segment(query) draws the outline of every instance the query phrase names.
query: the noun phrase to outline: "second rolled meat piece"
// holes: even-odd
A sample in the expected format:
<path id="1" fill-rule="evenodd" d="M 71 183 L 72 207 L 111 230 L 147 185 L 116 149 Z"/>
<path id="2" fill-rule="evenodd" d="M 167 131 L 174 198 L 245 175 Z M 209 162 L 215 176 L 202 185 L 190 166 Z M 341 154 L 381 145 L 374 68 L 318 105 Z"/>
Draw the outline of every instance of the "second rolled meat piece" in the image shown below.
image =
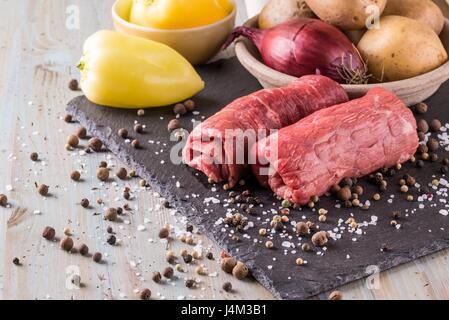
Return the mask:
<path id="1" fill-rule="evenodd" d="M 343 178 L 364 176 L 379 169 L 407 161 L 414 155 L 419 143 L 416 127 L 416 121 L 412 113 L 399 98 L 392 93 L 382 88 L 375 88 L 362 98 L 318 111 L 294 124 L 284 128 L 257 143 L 252 150 L 258 160 L 258 164 L 252 166 L 253 171 L 261 184 L 272 189 L 278 196 L 298 204 L 306 204 L 312 196 L 319 196 L 328 191 L 331 186 L 339 183 Z"/>

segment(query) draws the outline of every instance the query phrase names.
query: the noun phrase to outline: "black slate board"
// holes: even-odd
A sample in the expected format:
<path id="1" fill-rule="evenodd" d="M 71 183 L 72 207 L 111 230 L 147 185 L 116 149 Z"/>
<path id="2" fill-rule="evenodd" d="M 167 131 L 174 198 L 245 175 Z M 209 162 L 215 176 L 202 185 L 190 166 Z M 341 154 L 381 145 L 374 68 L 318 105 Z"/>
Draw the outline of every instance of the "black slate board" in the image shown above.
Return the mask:
<path id="1" fill-rule="evenodd" d="M 421 202 L 406 202 L 405 195 L 398 192 L 397 180 L 406 173 L 413 175 L 421 185 L 430 183 L 433 175 L 439 176 L 440 164 L 427 162 L 421 170 L 412 164 L 406 164 L 394 178 L 387 178 L 390 186 L 379 201 L 373 202 L 369 210 L 340 208 L 335 208 L 336 200 L 332 197 L 322 197 L 317 207 L 329 210 L 327 223 L 318 223 L 318 214 L 310 209 L 292 210 L 290 221 L 299 221 L 304 216 L 316 223 L 323 230 L 331 230 L 336 227 L 339 219 L 347 220 L 352 212 L 358 222 L 370 222 L 373 215 L 378 217 L 377 225 L 362 227 L 363 235 L 344 232 L 339 240 L 330 240 L 326 251 L 315 248 L 312 253 L 304 253 L 298 248 L 284 248 L 281 242 L 290 241 L 296 244 L 310 241 L 310 237 L 300 240 L 293 234 L 290 224 L 282 239 L 277 233 L 274 237 L 275 249 L 267 250 L 264 245 L 267 239 L 258 235 L 259 227 L 269 227 L 266 221 L 272 216 L 271 212 L 262 214 L 271 208 L 278 208 L 279 202 L 269 190 L 264 190 L 250 181 L 248 186 L 264 201 L 264 208 L 258 208 L 258 216 L 247 216 L 256 225 L 240 236 L 241 242 L 230 241 L 230 228 L 223 232 L 224 224 L 215 224 L 233 205 L 222 207 L 228 194 L 218 185 L 209 185 L 205 176 L 185 166 L 172 164 L 169 157 L 170 149 L 176 142 L 171 142 L 167 129 L 167 122 L 174 117 L 171 108 L 147 109 L 144 117 L 137 117 L 135 110 L 121 110 L 95 106 L 82 96 L 70 102 L 67 109 L 92 134 L 102 139 L 108 148 L 142 176 L 176 208 L 223 248 L 237 258 L 246 262 L 255 278 L 278 298 L 287 299 L 297 299 L 310 298 L 324 292 L 369 275 L 370 270 L 385 270 L 433 252 L 449 247 L 449 217 L 438 213 L 445 205 L 433 189 L 434 200 L 422 202 L 426 207 L 415 210 Z M 208 117 L 236 98 L 260 89 L 260 84 L 234 59 L 197 68 L 207 85 L 206 89 L 195 98 L 200 114 L 184 116 L 181 120 L 187 130 L 192 130 L 192 117 L 200 121 L 202 116 Z M 449 83 L 445 83 L 428 102 L 431 108 L 426 116 L 428 120 L 438 117 L 445 124 L 449 119 Z M 125 127 L 131 132 L 135 120 L 146 125 L 146 133 L 137 136 L 144 147 L 140 150 L 135 150 L 116 134 L 119 128 Z M 402 216 L 399 229 L 390 226 L 391 213 L 394 209 L 400 211 Z M 361 184 L 365 189 L 364 201 L 377 191 L 375 186 L 362 179 Z M 219 197 L 221 204 L 203 203 L 206 197 Z M 307 261 L 306 265 L 299 267 L 294 264 L 298 256 Z M 385 252 L 379 250 L 384 243 L 390 249 Z M 447 152 L 440 148 L 440 160 Z M 414 187 L 412 193 L 416 197 L 418 192 Z M 324 252 L 321 256 L 316 252 Z"/>

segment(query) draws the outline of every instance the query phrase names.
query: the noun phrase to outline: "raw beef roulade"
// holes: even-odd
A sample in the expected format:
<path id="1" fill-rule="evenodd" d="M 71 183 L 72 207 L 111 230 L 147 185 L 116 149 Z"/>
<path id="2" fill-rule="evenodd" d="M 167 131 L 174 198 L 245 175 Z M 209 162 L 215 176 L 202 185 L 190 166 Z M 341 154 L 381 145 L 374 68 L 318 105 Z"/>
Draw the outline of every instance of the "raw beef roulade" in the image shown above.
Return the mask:
<path id="1" fill-rule="evenodd" d="M 375 88 L 362 98 L 318 111 L 294 124 L 284 128 L 254 145 L 252 152 L 256 155 L 259 163 L 252 166 L 253 171 L 262 185 L 269 187 L 280 197 L 298 204 L 306 204 L 312 196 L 319 196 L 328 191 L 331 186 L 338 183 L 345 177 L 358 177 L 366 175 L 383 167 L 389 167 L 409 160 L 415 153 L 419 143 L 416 128 L 416 121 L 412 113 L 397 96 L 382 88 Z"/>
<path id="2" fill-rule="evenodd" d="M 292 124 L 304 117 L 318 110 L 348 101 L 348 96 L 341 86 L 329 78 L 317 74 L 300 78 L 286 88 L 264 89 L 247 96 L 238 99 L 233 102 L 195 128 L 188 137 L 187 144 L 183 151 L 183 161 L 190 166 L 205 173 L 208 178 L 215 182 L 227 181 L 232 188 L 235 184 L 250 171 L 249 164 L 254 163 L 248 157 L 249 150 L 254 143 L 270 134 L 270 130 L 275 130 Z"/>

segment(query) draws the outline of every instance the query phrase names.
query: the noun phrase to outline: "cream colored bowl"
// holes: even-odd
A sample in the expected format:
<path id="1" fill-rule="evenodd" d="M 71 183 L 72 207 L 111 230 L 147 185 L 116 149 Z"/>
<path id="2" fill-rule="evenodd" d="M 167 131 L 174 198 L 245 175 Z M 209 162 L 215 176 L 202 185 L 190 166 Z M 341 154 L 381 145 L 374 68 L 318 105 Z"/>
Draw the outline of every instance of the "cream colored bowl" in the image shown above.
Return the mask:
<path id="1" fill-rule="evenodd" d="M 438 90 L 442 83 L 449 79 L 449 61 L 443 65 L 432 71 L 416 77 L 399 81 L 385 83 L 361 85 L 343 85 L 343 86 L 351 98 L 356 98 L 365 95 L 367 91 L 375 87 L 381 86 L 393 92 L 408 105 L 412 105 L 423 101 L 431 96 Z M 295 77 L 279 72 L 265 65 L 262 61 L 256 47 L 247 39 L 243 38 L 238 38 L 235 48 L 237 57 L 241 63 L 253 76 L 257 78 L 263 87 L 268 88 L 285 86 L 296 79 Z M 444 28 L 440 37 L 447 51 L 449 52 L 449 20 L 446 19 Z M 256 16 L 245 23 L 245 26 L 252 27 L 257 27 L 258 16 Z"/>
<path id="2" fill-rule="evenodd" d="M 157 29 L 140 26 L 128 22 L 133 0 L 117 0 L 113 6 L 112 13 L 115 29 L 120 32 L 131 35 L 138 36 L 163 43 L 178 51 L 182 55 L 192 64 L 198 64 L 205 63 L 217 53 L 228 36 L 234 28 L 236 15 L 236 6 L 234 2 L 234 11 L 224 19 L 212 24 L 200 27 L 187 29 Z"/>

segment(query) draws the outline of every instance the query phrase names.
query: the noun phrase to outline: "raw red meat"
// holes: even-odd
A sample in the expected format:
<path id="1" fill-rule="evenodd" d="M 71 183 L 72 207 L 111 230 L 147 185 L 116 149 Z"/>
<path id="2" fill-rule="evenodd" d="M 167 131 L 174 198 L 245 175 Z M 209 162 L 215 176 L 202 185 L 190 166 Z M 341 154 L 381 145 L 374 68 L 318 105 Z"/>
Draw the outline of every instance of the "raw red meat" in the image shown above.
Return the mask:
<path id="1" fill-rule="evenodd" d="M 341 86 L 327 77 L 315 75 L 301 77 L 286 88 L 265 89 L 236 100 L 195 128 L 188 137 L 187 144 L 183 151 L 183 159 L 186 164 L 205 173 L 208 178 L 215 182 L 227 181 L 232 188 L 244 175 L 251 171 L 249 166 L 252 162 L 248 158 L 248 152 L 254 143 L 270 134 L 269 130 L 278 129 L 293 124 L 302 118 L 320 109 L 348 101 L 348 96 Z M 248 134 L 246 139 L 244 133 Z"/>
<path id="2" fill-rule="evenodd" d="M 344 178 L 363 176 L 383 167 L 388 167 L 407 161 L 414 155 L 419 142 L 416 130 L 416 121 L 412 113 L 397 96 L 382 88 L 375 88 L 362 98 L 318 111 L 294 124 L 281 130 L 265 139 L 261 139 L 253 148 L 252 152 L 256 154 L 260 163 L 252 166 L 253 171 L 262 185 L 270 187 L 278 196 L 299 204 L 306 204 L 312 196 L 319 196 L 327 192 L 332 185 L 337 184 Z M 267 176 L 260 169 L 270 169 Z"/>

